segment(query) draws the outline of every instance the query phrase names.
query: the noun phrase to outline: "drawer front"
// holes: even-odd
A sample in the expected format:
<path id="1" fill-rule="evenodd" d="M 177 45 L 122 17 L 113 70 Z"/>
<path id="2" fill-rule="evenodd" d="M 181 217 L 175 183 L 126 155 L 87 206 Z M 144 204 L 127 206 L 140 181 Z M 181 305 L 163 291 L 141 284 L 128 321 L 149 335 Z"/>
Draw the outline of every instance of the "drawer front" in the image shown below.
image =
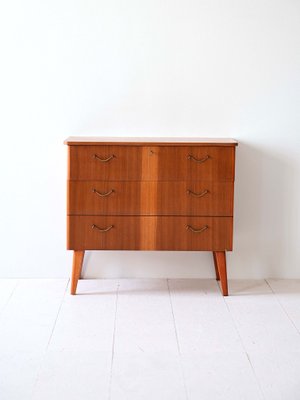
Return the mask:
<path id="1" fill-rule="evenodd" d="M 87 180 L 91 179 L 98 180 L 107 180 L 112 181 L 117 180 L 123 180 L 128 181 L 133 180 L 141 180 L 143 173 L 143 148 L 135 146 L 69 146 L 69 180 Z"/>
<path id="2" fill-rule="evenodd" d="M 216 147 L 211 146 L 207 147 L 158 147 L 154 149 L 151 159 L 151 166 L 155 164 L 155 168 L 150 168 L 150 176 L 153 169 L 156 175 L 152 178 L 161 181 L 175 180 L 180 181 L 234 181 L 234 168 L 235 148 L 231 147 Z"/>
<path id="3" fill-rule="evenodd" d="M 195 250 L 218 251 L 232 250 L 232 217 L 226 217 L 154 217 L 150 216 L 138 217 L 107 216 L 103 217 L 97 216 L 69 216 L 67 221 L 68 229 L 67 248 L 71 250 L 186 250 Z"/>
<path id="4" fill-rule="evenodd" d="M 96 181 L 68 181 L 68 215 L 187 215 L 210 216 L 233 216 L 233 182 L 227 182 L 178 182 L 144 181 L 140 182 Z"/>
<path id="5" fill-rule="evenodd" d="M 230 147 L 210 146 L 206 147 L 202 146 L 161 146 L 157 147 L 145 146 L 69 146 L 69 180 L 76 180 L 135 181 L 191 181 L 195 180 L 214 181 L 234 181 L 234 165 L 235 147 Z"/>

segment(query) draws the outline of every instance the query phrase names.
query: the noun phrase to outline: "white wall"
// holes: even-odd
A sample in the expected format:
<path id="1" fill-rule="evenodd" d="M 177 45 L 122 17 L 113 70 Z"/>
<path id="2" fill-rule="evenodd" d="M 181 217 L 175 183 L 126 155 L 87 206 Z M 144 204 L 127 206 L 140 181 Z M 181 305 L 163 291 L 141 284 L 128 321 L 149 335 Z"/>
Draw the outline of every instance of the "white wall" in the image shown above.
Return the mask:
<path id="1" fill-rule="evenodd" d="M 14 0 L 1 2 L 0 17 L 1 61 L 0 68 L 0 117 L 1 150 L 0 154 L 1 204 L 0 238 L 1 252 L 0 275 L 4 277 L 68 277 L 71 265 L 71 252 L 65 252 L 65 201 L 66 149 L 61 142 L 68 135 L 192 136 L 233 137 L 241 141 L 237 151 L 235 230 L 235 250 L 229 257 L 229 277 L 300 277 L 300 119 L 299 115 L 300 73 L 300 1 L 294 0 L 105 0 Z M 211 255 L 207 253 L 181 253 L 96 252 L 87 254 L 85 276 L 162 276 L 213 277 Z"/>

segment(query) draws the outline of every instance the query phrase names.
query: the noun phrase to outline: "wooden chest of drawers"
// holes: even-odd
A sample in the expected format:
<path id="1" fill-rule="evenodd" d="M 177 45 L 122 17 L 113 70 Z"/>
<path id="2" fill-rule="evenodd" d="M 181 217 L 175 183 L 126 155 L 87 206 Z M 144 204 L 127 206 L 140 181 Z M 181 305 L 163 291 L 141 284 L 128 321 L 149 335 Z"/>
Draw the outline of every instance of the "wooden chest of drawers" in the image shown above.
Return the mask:
<path id="1" fill-rule="evenodd" d="M 65 142 L 68 146 L 67 240 L 67 249 L 74 250 L 71 289 L 71 293 L 75 294 L 82 267 L 85 250 L 174 250 L 212 251 L 217 279 L 221 281 L 222 293 L 228 295 L 226 264 L 226 251 L 232 251 L 233 227 L 233 212 L 235 153 L 236 141 L 231 139 L 165 138 L 122 138 L 70 137 Z"/>

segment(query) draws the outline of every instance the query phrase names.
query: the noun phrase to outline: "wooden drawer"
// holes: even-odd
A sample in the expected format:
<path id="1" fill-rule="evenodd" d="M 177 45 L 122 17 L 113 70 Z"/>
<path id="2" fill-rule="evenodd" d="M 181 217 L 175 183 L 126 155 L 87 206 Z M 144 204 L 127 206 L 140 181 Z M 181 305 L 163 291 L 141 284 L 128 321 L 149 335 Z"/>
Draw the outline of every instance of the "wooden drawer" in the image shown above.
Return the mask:
<path id="1" fill-rule="evenodd" d="M 109 216 L 102 217 L 98 216 L 69 216 L 67 221 L 68 229 L 67 248 L 74 250 L 188 250 L 202 250 L 219 251 L 232 250 L 232 217 L 159 217 L 145 216 L 141 217 Z"/>
<path id="2" fill-rule="evenodd" d="M 143 161 L 143 149 L 136 146 L 69 146 L 69 180 L 87 180 L 91 179 L 98 180 L 107 180 L 112 181 L 117 180 L 134 180 L 141 180 L 143 173 L 142 167 Z"/>
<path id="3" fill-rule="evenodd" d="M 201 146 L 131 146 L 104 146 L 69 146 L 69 180 L 133 181 L 178 181 L 182 180 L 229 181 L 234 181 L 234 159 L 235 147 Z"/>
<path id="4" fill-rule="evenodd" d="M 149 166 L 150 176 L 153 180 L 166 181 L 172 180 L 183 181 L 234 181 L 234 162 L 235 148 L 210 146 L 211 147 L 197 147 L 193 146 L 189 147 L 185 146 L 183 147 L 157 147 L 153 149 L 150 158 L 150 168 Z"/>
<path id="5" fill-rule="evenodd" d="M 113 181 L 109 182 L 103 181 L 68 181 L 68 215 L 187 215 L 210 216 L 233 216 L 233 182 L 181 182 L 144 181 L 138 182 L 134 181 L 124 182 Z"/>

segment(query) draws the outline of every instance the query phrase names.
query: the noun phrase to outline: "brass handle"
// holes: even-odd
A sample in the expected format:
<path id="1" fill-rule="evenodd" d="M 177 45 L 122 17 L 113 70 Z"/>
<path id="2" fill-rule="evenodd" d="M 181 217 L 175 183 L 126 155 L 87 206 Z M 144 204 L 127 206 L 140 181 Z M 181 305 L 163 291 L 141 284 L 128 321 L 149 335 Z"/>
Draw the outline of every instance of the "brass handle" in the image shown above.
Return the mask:
<path id="1" fill-rule="evenodd" d="M 108 162 L 114 158 L 117 157 L 113 154 L 107 158 L 104 159 L 100 157 L 96 154 L 95 153 L 93 157 L 96 159 L 97 159 L 102 162 Z"/>
<path id="2" fill-rule="evenodd" d="M 199 198 L 204 196 L 210 192 L 208 190 L 204 190 L 204 191 L 200 193 L 196 193 L 188 189 L 187 192 L 187 194 L 189 194 Z"/>
<path id="3" fill-rule="evenodd" d="M 113 228 L 115 226 L 111 225 L 109 227 L 105 228 L 102 228 L 104 229 L 98 227 L 97 225 L 93 224 L 92 227 L 92 229 L 96 229 L 100 231 L 101 232 L 107 232 Z"/>
<path id="4" fill-rule="evenodd" d="M 109 196 L 110 194 L 114 193 L 114 191 L 112 188 L 110 191 L 103 193 L 102 193 L 98 191 L 94 188 L 93 190 L 92 188 L 93 193 L 96 193 L 98 196 L 103 197 Z"/>
<path id="5" fill-rule="evenodd" d="M 187 158 L 190 160 L 192 160 L 198 163 L 202 163 L 206 161 L 211 157 L 208 155 L 201 159 L 199 159 L 190 154 Z"/>
<path id="6" fill-rule="evenodd" d="M 188 225 L 186 227 L 187 230 L 190 230 L 195 233 L 200 233 L 206 230 L 207 228 L 208 230 L 208 226 L 206 225 L 199 229 L 194 229 L 192 226 Z"/>

